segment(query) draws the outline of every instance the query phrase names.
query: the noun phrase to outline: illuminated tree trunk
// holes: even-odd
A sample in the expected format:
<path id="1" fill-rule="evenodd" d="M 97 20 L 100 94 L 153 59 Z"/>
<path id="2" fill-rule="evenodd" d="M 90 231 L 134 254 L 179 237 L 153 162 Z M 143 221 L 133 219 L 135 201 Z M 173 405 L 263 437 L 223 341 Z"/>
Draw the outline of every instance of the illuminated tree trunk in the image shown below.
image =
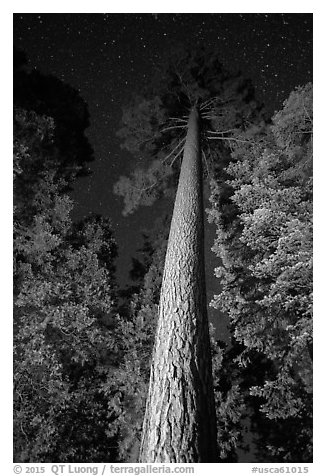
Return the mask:
<path id="1" fill-rule="evenodd" d="M 215 462 L 217 457 L 216 442 L 216 426 L 207 313 L 204 268 L 204 244 L 201 158 L 199 132 L 199 116 L 197 108 L 193 108 L 189 116 L 188 129 L 174 210 L 172 219 L 161 292 L 158 323 L 151 372 L 149 390 L 144 421 L 140 455 L 140 462 Z"/>

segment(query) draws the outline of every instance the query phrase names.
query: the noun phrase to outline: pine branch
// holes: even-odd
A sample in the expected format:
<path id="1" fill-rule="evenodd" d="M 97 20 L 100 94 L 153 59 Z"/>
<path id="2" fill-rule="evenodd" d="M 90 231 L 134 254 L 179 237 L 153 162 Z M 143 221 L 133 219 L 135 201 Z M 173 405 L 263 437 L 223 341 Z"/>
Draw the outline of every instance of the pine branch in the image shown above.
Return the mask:
<path id="1" fill-rule="evenodd" d="M 163 163 L 173 154 L 175 150 L 177 150 L 180 145 L 184 142 L 185 142 L 186 138 L 184 137 L 171 152 L 162 160 L 162 164 Z M 182 149 L 183 151 L 183 146 Z"/>
<path id="2" fill-rule="evenodd" d="M 308 112 L 304 103 L 304 100 L 302 101 L 304 110 L 309 119 L 311 123 L 313 122 L 311 117 Z"/>
<path id="3" fill-rule="evenodd" d="M 247 140 L 243 140 L 231 137 L 207 137 L 207 139 L 216 140 L 227 140 L 231 141 L 232 140 L 237 142 L 248 143 L 254 145 L 254 142 L 249 141 Z"/>
<path id="4" fill-rule="evenodd" d="M 185 123 L 187 123 L 187 120 L 182 118 L 170 117 L 169 116 L 169 120 L 173 120 Z"/>
<path id="5" fill-rule="evenodd" d="M 203 114 L 200 116 L 204 119 L 213 120 L 217 118 L 219 115 L 221 118 L 222 114 L 215 113 L 214 116 L 212 113 L 211 115 L 207 114 Z"/>
<path id="6" fill-rule="evenodd" d="M 214 102 L 218 100 L 218 98 L 216 97 L 212 98 L 211 98 L 200 105 L 199 109 L 201 110 L 199 111 L 202 111 L 209 108 Z"/>
<path id="7" fill-rule="evenodd" d="M 162 128 L 160 132 L 164 132 L 169 130 L 173 130 L 178 128 L 182 128 L 184 129 L 188 126 L 186 125 L 177 125 L 173 126 L 167 127 L 163 129 Z"/>
<path id="8" fill-rule="evenodd" d="M 170 167 L 172 167 L 172 166 L 175 161 L 180 155 L 183 151 L 184 150 L 184 146 L 183 146 L 178 153 L 173 159 L 171 163 L 170 162 Z"/>
<path id="9" fill-rule="evenodd" d="M 222 134 L 235 131 L 238 129 L 234 128 L 232 129 L 230 129 L 222 131 L 213 131 L 209 130 L 205 131 L 208 133 L 217 134 Z"/>
<path id="10" fill-rule="evenodd" d="M 156 182 L 155 182 L 149 186 L 148 187 L 140 188 L 133 186 L 135 185 L 130 184 L 131 187 L 136 190 L 141 192 L 146 191 L 154 187 L 158 182 L 157 180 Z M 140 195 L 141 197 L 141 194 Z"/>
<path id="11" fill-rule="evenodd" d="M 224 101 L 222 100 L 217 96 L 214 97 L 209 99 L 203 102 L 199 107 L 200 111 L 209 110 L 207 111 L 211 110 L 210 107 L 215 103 L 220 103 L 220 105 L 227 104 L 227 101 Z"/>
<path id="12" fill-rule="evenodd" d="M 210 180 L 211 177 L 210 174 L 207 160 L 206 155 L 204 149 L 202 149 L 202 152 L 206 166 L 207 172 L 207 174 Z"/>
<path id="13" fill-rule="evenodd" d="M 176 68 L 175 71 L 175 72 L 179 79 L 180 83 L 180 84 L 184 90 L 188 99 L 190 104 L 192 103 L 192 99 L 190 90 L 189 90 L 188 86 L 184 81 L 181 74 L 180 73 Z"/>

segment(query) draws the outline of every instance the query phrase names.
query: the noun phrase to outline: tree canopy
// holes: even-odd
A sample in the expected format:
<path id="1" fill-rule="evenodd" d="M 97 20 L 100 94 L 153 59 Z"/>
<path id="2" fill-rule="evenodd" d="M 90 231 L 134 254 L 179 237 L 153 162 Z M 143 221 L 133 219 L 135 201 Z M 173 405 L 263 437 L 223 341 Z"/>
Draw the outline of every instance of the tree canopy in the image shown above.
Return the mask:
<path id="1" fill-rule="evenodd" d="M 243 346 L 236 358 L 240 366 L 253 368 L 252 361 L 257 355 L 269 362 L 269 370 L 256 385 L 249 386 L 249 393 L 259 399 L 260 409 L 267 419 L 277 422 L 295 422 L 297 428 L 298 448 L 293 444 L 293 437 L 288 435 L 289 440 L 270 447 L 271 454 L 292 461 L 300 455 L 301 460 L 308 461 L 311 456 L 312 330 L 312 84 L 295 90 L 285 102 L 282 110 L 275 114 L 266 134 L 259 141 L 235 147 L 227 172 L 230 178 L 228 182 L 233 192 L 230 199 L 237 209 L 232 221 L 225 220 L 223 208 L 219 207 L 223 190 L 217 180 L 212 182 L 211 206 L 208 216 L 217 224 L 217 235 L 213 249 L 223 263 L 216 271 L 216 275 L 221 278 L 223 289 L 221 294 L 215 296 L 212 305 L 222 309 L 230 318 L 232 333 L 236 341 Z M 306 442 L 304 452 L 301 446 L 302 440 Z"/>
<path id="2" fill-rule="evenodd" d="M 142 205 L 150 206 L 161 197 L 174 196 L 185 141 L 186 119 L 192 106 L 197 106 L 201 119 L 201 147 L 206 189 L 211 193 L 207 219 L 217 228 L 213 249 L 220 264 L 214 272 L 223 291 L 216 293 L 210 305 L 227 315 L 231 337 L 229 345 L 218 340 L 211 325 L 210 337 L 217 430 L 218 461 L 236 461 L 250 439 L 250 452 L 258 462 L 310 462 L 312 456 L 312 84 L 296 88 L 270 121 L 265 121 L 262 109 L 255 100 L 252 85 L 239 74 L 226 71 L 214 52 L 207 50 L 178 50 L 166 59 L 150 84 L 124 108 L 119 136 L 123 146 L 134 156 L 134 166 L 129 176 L 121 177 L 115 186 L 115 193 L 123 197 L 126 216 Z M 133 261 L 133 282 L 127 292 L 121 292 L 115 278 L 115 261 L 118 251 L 110 218 L 91 216 L 75 223 L 71 219 L 73 204 L 67 193 L 77 178 L 87 172 L 93 153 L 84 132 L 89 123 L 88 107 L 77 91 L 57 79 L 27 69 L 24 55 L 17 51 L 14 58 L 14 435 L 14 459 L 20 462 L 70 462 L 137 461 L 150 372 L 170 220 L 169 212 L 144 238 L 143 259 Z"/>
<path id="3" fill-rule="evenodd" d="M 46 152 L 51 145 L 55 124 L 53 119 L 20 109 L 14 114 L 18 125 L 15 130 L 14 155 L 15 195 L 14 234 L 14 373 L 15 395 L 14 405 L 15 425 L 15 459 L 19 461 L 81 461 L 88 460 L 101 461 L 109 456 L 108 447 L 110 440 L 107 435 L 110 419 L 107 410 L 108 399 L 103 389 L 109 370 L 109 363 L 115 362 L 117 353 L 116 343 L 109 326 L 114 308 L 115 296 L 115 281 L 113 271 L 113 261 L 116 255 L 116 246 L 109 221 L 101 218 L 90 218 L 75 226 L 70 217 L 72 202 L 63 192 L 64 180 L 56 174 L 57 162 L 47 158 Z"/>
<path id="4" fill-rule="evenodd" d="M 42 117 L 51 117 L 55 123 L 55 127 L 52 132 L 53 136 L 53 142 L 56 148 L 57 172 L 63 176 L 69 186 L 73 181 L 75 176 L 81 176 L 90 174 L 88 163 L 94 160 L 93 150 L 84 132 L 89 126 L 89 114 L 87 105 L 78 91 L 68 84 L 51 75 L 44 75 L 35 69 L 29 70 L 27 66 L 27 58 L 23 52 L 14 48 L 13 98 L 15 107 L 25 110 L 28 114 L 35 113 Z"/>
<path id="5" fill-rule="evenodd" d="M 203 136 L 202 144 L 207 175 L 216 165 L 216 150 L 220 156 L 225 155 L 225 145 L 236 139 L 237 133 L 260 116 L 261 108 L 254 99 L 254 92 L 251 82 L 238 73 L 231 73 L 222 66 L 216 53 L 206 49 L 190 50 L 182 49 L 173 50 L 167 59 L 163 61 L 161 69 L 154 75 L 153 82 L 145 88 L 142 95 L 135 95 L 128 106 L 123 109 L 122 126 L 117 135 L 122 139 L 122 146 L 134 155 L 137 161 L 130 177 L 122 176 L 114 187 L 115 193 L 124 198 L 124 214 L 132 213 L 139 205 L 151 206 L 157 198 L 174 195 L 180 164 L 180 157 L 183 150 L 187 118 L 190 108 L 197 103 L 201 111 L 202 129 L 208 133 Z M 214 136 L 214 146 L 208 140 L 208 136 Z"/>

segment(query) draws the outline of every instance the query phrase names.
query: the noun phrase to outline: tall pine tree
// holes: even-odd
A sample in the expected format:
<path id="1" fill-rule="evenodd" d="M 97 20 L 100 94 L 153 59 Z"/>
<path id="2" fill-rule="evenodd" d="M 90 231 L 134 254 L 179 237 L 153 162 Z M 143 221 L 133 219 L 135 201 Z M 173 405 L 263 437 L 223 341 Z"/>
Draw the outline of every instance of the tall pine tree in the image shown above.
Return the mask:
<path id="1" fill-rule="evenodd" d="M 159 308 L 159 313 L 140 453 L 140 462 L 211 462 L 217 460 L 216 426 L 212 380 L 211 359 L 206 304 L 204 265 L 202 174 L 201 154 L 203 150 L 200 140 L 201 129 L 206 129 L 215 139 L 238 140 L 231 134 L 254 115 L 256 105 L 252 100 L 252 88 L 238 75 L 231 75 L 224 71 L 216 56 L 199 51 L 178 53 L 171 61 L 162 77 L 164 82 L 156 85 L 157 94 L 153 97 L 137 97 L 133 106 L 123 114 L 124 127 L 119 133 L 125 140 L 125 146 L 133 152 L 137 151 L 152 159 L 147 170 L 135 170 L 132 179 L 122 178 L 116 186 L 116 192 L 125 196 L 126 213 L 131 212 L 139 204 L 150 205 L 161 193 L 166 193 L 175 183 L 176 160 L 183 152 L 183 157 L 166 256 Z M 185 139 L 180 139 L 180 133 L 186 132 Z M 161 152 L 168 147 L 167 153 Z"/>

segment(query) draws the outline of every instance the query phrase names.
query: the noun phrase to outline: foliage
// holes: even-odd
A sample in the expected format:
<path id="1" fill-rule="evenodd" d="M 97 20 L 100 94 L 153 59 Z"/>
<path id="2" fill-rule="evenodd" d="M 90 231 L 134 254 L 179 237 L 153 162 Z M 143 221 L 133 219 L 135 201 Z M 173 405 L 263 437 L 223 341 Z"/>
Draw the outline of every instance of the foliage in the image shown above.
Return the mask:
<path id="1" fill-rule="evenodd" d="M 115 289 L 112 262 L 117 252 L 109 221 L 97 218 L 90 219 L 74 227 L 70 217 L 72 202 L 62 191 L 64 187 L 62 178 L 56 179 L 56 163 L 46 153 L 53 134 L 54 122 L 49 118 L 18 109 L 16 116 L 19 126 L 15 135 L 14 158 L 15 191 L 14 238 L 14 422 L 15 460 L 24 462 L 47 461 L 106 461 L 116 453 L 108 450 L 116 441 L 107 433 L 113 417 L 107 413 L 108 396 L 104 394 L 103 386 L 107 379 L 110 367 L 117 360 L 117 348 L 112 329 Z"/>
<path id="2" fill-rule="evenodd" d="M 34 112 L 39 116 L 51 117 L 56 126 L 52 131 L 54 144 L 57 150 L 56 158 L 57 162 L 57 171 L 66 181 L 66 187 L 72 184 L 76 176 L 88 175 L 90 171 L 87 164 L 94 159 L 92 148 L 85 134 L 85 130 L 89 125 L 89 114 L 87 106 L 77 90 L 52 75 L 44 75 L 35 69 L 29 70 L 26 65 L 27 61 L 26 55 L 21 51 L 14 48 L 13 98 L 15 107 L 25 110 L 27 114 Z"/>
<path id="3" fill-rule="evenodd" d="M 125 216 L 132 213 L 138 208 L 140 204 L 143 206 L 150 206 L 160 197 L 169 195 L 168 187 L 171 180 L 172 170 L 169 166 L 163 163 L 159 160 L 154 160 L 147 169 L 141 168 L 137 168 L 131 173 L 131 177 L 121 176 L 119 180 L 114 187 L 114 192 L 118 195 L 123 196 L 125 205 L 123 212 Z"/>
<path id="4" fill-rule="evenodd" d="M 129 305 L 119 319 L 118 334 L 119 349 L 123 352 L 119 368 L 114 377 L 110 382 L 109 391 L 117 390 L 119 396 L 117 402 L 120 412 L 116 422 L 119 433 L 119 455 L 122 461 L 137 462 L 149 381 L 151 358 L 158 313 L 158 308 L 163 269 L 168 237 L 168 224 L 171 218 L 167 216 L 157 221 L 152 232 L 145 235 L 145 245 L 142 255 L 144 261 L 143 278 L 137 274 L 137 280 L 140 284 L 138 288 L 129 298 Z M 139 264 L 135 259 L 135 269 L 139 269 Z"/>
<path id="5" fill-rule="evenodd" d="M 237 461 L 237 452 L 245 443 L 245 429 L 250 419 L 259 461 L 311 461 L 312 365 L 312 85 L 297 88 L 274 117 L 271 125 L 252 123 L 258 115 L 251 85 L 239 75 L 226 73 L 215 54 L 195 51 L 174 54 L 142 96 L 136 96 L 124 113 L 120 136 L 126 149 L 140 158 L 141 168 L 137 163 L 130 177 L 121 177 L 115 188 L 116 193 L 124 197 L 126 215 L 141 205 L 151 205 L 157 198 L 171 194 L 175 190 L 189 106 L 200 103 L 204 133 L 203 150 L 211 180 L 211 207 L 208 218 L 217 225 L 217 235 L 213 249 L 222 262 L 216 272 L 224 289 L 211 303 L 229 316 L 233 340 L 229 348 L 211 337 L 218 445 L 221 461 Z M 136 461 L 145 405 L 167 239 L 169 217 L 146 242 L 144 262 L 135 262 L 134 276 L 138 279 L 118 317 L 114 259 L 117 252 L 110 221 L 99 217 L 91 217 L 77 224 L 72 223 L 70 213 L 73 205 L 65 192 L 76 176 L 85 173 L 92 154 L 83 135 L 88 123 L 87 107 L 77 93 L 57 80 L 21 69 L 23 58 L 16 58 L 15 81 L 15 105 L 14 125 L 14 404 L 15 460 L 24 462 L 47 461 Z M 58 93 L 49 100 L 49 87 Z"/>
<path id="6" fill-rule="evenodd" d="M 120 389 L 117 405 L 121 412 L 115 423 L 120 432 L 119 446 L 120 458 L 124 461 L 136 462 L 137 460 L 149 381 L 151 358 L 158 313 L 159 298 L 168 237 L 170 217 L 168 215 L 157 220 L 151 232 L 145 234 L 140 262 L 134 258 L 134 269 L 130 272 L 139 285 L 135 287 L 131 286 L 133 293 L 129 298 L 129 308 L 124 307 L 121 315 L 119 332 L 120 340 L 119 348 L 124 352 L 122 363 L 112 384 L 116 390 Z M 214 390 L 216 406 L 218 446 L 220 450 L 220 458 L 221 462 L 236 461 L 236 449 L 241 443 L 243 427 L 243 419 L 247 414 L 244 408 L 244 398 L 241 386 L 240 372 L 230 357 L 230 350 L 225 349 L 225 343 L 216 341 L 214 330 L 212 324 L 210 328 Z"/>
<path id="7" fill-rule="evenodd" d="M 214 336 L 214 328 L 210 323 L 211 346 L 212 352 L 212 364 L 215 402 L 217 426 L 217 445 L 219 452 L 219 457 L 221 462 L 237 462 L 236 450 L 241 445 L 242 437 L 242 420 L 245 414 L 244 395 L 240 385 L 241 381 L 237 370 L 228 355 L 232 351 L 227 349 L 224 342 L 218 342 Z"/>
<path id="8" fill-rule="evenodd" d="M 294 422 L 308 449 L 311 444 L 311 424 L 312 360 L 312 180 L 312 87 L 310 84 L 293 92 L 280 112 L 275 115 L 267 134 L 258 141 L 234 147 L 233 160 L 227 168 L 229 179 L 228 184 L 232 191 L 232 220 L 226 219 L 223 213 L 228 210 L 219 206 L 223 192 L 218 182 L 212 180 L 210 219 L 217 224 L 217 236 L 213 250 L 222 260 L 222 265 L 215 271 L 223 286 L 223 292 L 214 298 L 212 305 L 219 308 L 230 316 L 234 338 L 244 346 L 236 358 L 240 366 L 249 367 L 253 353 L 258 353 L 272 364 L 262 381 L 249 388 L 250 394 L 260 402 L 260 411 L 277 426 L 281 422 Z M 294 461 L 296 449 L 292 446 L 294 435 L 287 432 L 279 446 L 271 448 L 271 457 Z M 300 457 L 310 459 L 306 451 Z"/>
<path id="9" fill-rule="evenodd" d="M 122 147 L 126 149 L 138 159 L 130 177 L 122 176 L 115 185 L 114 190 L 116 194 L 123 197 L 125 206 L 124 215 L 132 213 L 141 205 L 149 206 L 163 196 L 170 196 L 175 192 L 180 164 L 178 160 L 182 154 L 189 111 L 196 103 L 201 108 L 202 124 L 205 130 L 213 129 L 214 138 L 219 141 L 226 133 L 231 141 L 236 130 L 241 129 L 255 118 L 259 109 L 255 101 L 252 85 L 238 73 L 231 73 L 225 70 L 214 52 L 201 49 L 195 50 L 177 49 L 171 53 L 154 76 L 152 84 L 144 88 L 143 95 L 136 95 L 123 111 L 121 129 L 117 132 L 122 141 Z M 210 166 L 214 168 L 214 158 L 211 152 L 212 148 L 221 153 L 224 148 L 222 141 L 212 146 L 204 139 L 203 144 L 204 152 L 210 162 Z"/>

